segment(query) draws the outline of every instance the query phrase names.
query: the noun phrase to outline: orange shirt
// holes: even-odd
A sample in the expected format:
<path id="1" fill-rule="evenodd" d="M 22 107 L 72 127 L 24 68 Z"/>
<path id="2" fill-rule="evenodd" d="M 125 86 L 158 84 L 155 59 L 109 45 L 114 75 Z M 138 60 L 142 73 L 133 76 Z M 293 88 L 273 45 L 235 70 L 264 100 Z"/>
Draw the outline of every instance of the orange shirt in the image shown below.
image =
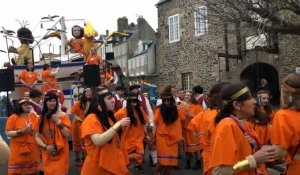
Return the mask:
<path id="1" fill-rule="evenodd" d="M 275 115 L 272 126 L 271 135 L 271 140 L 273 144 L 278 145 L 288 150 L 288 152 L 285 157 L 285 161 L 289 164 L 287 175 L 293 175 L 300 174 L 300 161 L 298 160 L 292 160 L 291 156 L 296 148 L 300 141 L 300 111 L 296 111 L 291 109 L 281 109 L 275 113 Z M 298 149 L 297 153 L 299 156 L 300 152 L 300 149 Z"/>
<path id="2" fill-rule="evenodd" d="M 38 82 L 38 76 L 37 72 L 29 72 L 26 70 L 22 71 L 19 75 L 18 78 L 23 81 L 27 84 L 32 84 L 36 82 L 37 80 Z M 24 91 L 27 92 L 28 92 L 32 89 L 28 87 L 24 87 Z"/>
<path id="3" fill-rule="evenodd" d="M 179 109 L 182 110 L 185 115 L 184 130 L 185 147 L 185 151 L 188 152 L 195 152 L 200 150 L 201 149 L 200 145 L 200 141 L 198 137 L 195 136 L 193 131 L 187 128 L 190 122 L 199 112 L 203 111 L 203 109 L 200 105 L 194 104 L 190 105 L 190 106 L 183 102 L 179 105 Z"/>
<path id="4" fill-rule="evenodd" d="M 115 134 L 112 140 L 98 148 L 91 140 L 90 136 L 94 134 L 100 134 L 106 132 L 95 114 L 89 114 L 83 122 L 82 125 L 82 137 L 84 138 L 87 154 L 81 173 L 81 175 L 92 175 L 96 174 L 107 175 L 124 175 L 129 173 L 126 164 L 128 160 L 124 154 L 126 154 L 122 144 L 121 147 L 117 146 L 121 144 L 118 142 L 120 142 L 118 134 Z M 111 127 L 114 123 L 109 118 L 109 120 Z"/>
<path id="5" fill-rule="evenodd" d="M 202 154 L 203 158 L 203 171 L 205 175 L 208 174 L 209 158 L 209 157 L 211 153 L 211 139 L 215 126 L 214 121 L 216 116 L 218 112 L 216 109 L 212 109 L 208 108 L 208 109 L 196 115 L 191 121 L 188 126 L 190 130 L 194 131 L 195 135 L 199 136 L 200 143 L 203 150 Z"/>
<path id="6" fill-rule="evenodd" d="M 153 121 L 156 125 L 156 132 L 155 130 L 156 141 L 157 155 L 159 164 L 165 166 L 177 166 L 178 164 L 178 143 L 182 138 L 183 140 L 182 133 L 182 127 L 181 123 L 184 119 L 184 115 L 178 108 L 178 116 L 177 120 L 173 122 L 174 123 L 168 125 L 164 123 L 160 110 L 158 107 L 154 113 Z"/>
<path id="7" fill-rule="evenodd" d="M 78 38 L 80 39 L 71 39 L 69 43 L 72 48 L 74 48 L 74 49 L 76 53 L 80 53 L 84 55 L 86 55 L 86 52 L 84 50 L 84 39 L 82 38 Z"/>
<path id="8" fill-rule="evenodd" d="M 110 74 L 106 72 L 105 76 L 104 74 L 100 74 L 100 77 L 101 81 L 99 85 L 99 86 L 103 86 L 107 84 L 107 81 L 112 80 L 110 79 L 114 77 Z"/>
<path id="9" fill-rule="evenodd" d="M 87 64 L 92 65 L 90 64 L 98 65 L 98 64 L 103 62 L 103 59 L 98 55 L 93 55 L 95 56 L 89 55 L 86 60 Z"/>
<path id="10" fill-rule="evenodd" d="M 45 175 L 46 174 L 51 174 L 56 175 L 63 174 L 67 174 L 69 169 L 69 149 L 68 138 L 67 138 L 63 135 L 61 131 L 52 119 L 49 119 L 49 120 L 45 118 L 43 126 L 43 131 L 39 135 L 43 142 L 48 145 L 52 145 L 55 143 L 57 146 L 58 155 L 57 156 L 53 156 L 43 149 L 42 154 L 42 161 Z M 61 121 L 65 126 L 66 128 L 70 130 L 71 128 L 71 124 L 69 118 L 65 113 L 61 113 L 59 117 Z M 34 127 L 34 129 L 38 132 L 39 132 L 39 128 L 40 118 L 38 118 L 38 121 Z"/>
<path id="11" fill-rule="evenodd" d="M 127 154 L 133 156 L 133 157 L 138 163 L 142 163 L 144 155 L 144 147 L 143 142 L 145 135 L 145 125 L 140 122 L 138 114 L 134 109 L 134 116 L 137 122 L 137 126 L 134 126 L 132 123 L 129 127 L 125 127 L 123 130 L 122 137 L 121 139 L 126 148 L 127 152 Z M 119 121 L 123 118 L 128 116 L 126 107 L 119 109 L 118 112 L 114 114 Z M 141 109 L 144 119 L 146 123 L 149 121 L 148 115 Z"/>
<path id="12" fill-rule="evenodd" d="M 72 135 L 73 151 L 76 152 L 80 151 L 84 151 L 82 142 L 81 129 L 81 122 L 75 119 L 75 116 L 77 116 L 81 119 L 84 120 L 85 118 L 85 114 L 84 110 L 80 108 L 80 101 L 76 101 L 72 108 L 70 112 L 71 112 L 73 116 L 72 125 Z"/>
<path id="13" fill-rule="evenodd" d="M 43 70 L 42 73 L 42 79 L 43 83 L 42 88 L 42 92 L 46 93 L 44 92 L 46 92 L 50 89 L 58 89 L 58 87 L 57 80 L 55 76 L 50 75 L 51 73 L 51 69 L 46 69 L 48 70 Z"/>
<path id="14" fill-rule="evenodd" d="M 246 138 L 244 134 L 237 124 L 233 120 L 229 118 L 225 118 L 220 121 L 217 125 L 214 132 L 212 137 L 211 148 L 211 153 L 209 165 L 209 172 L 215 167 L 222 166 L 220 165 L 233 166 L 238 162 L 244 160 L 248 156 L 252 154 L 252 149 Z M 237 175 L 255 175 L 256 173 L 254 169 L 253 170 L 243 171 Z"/>

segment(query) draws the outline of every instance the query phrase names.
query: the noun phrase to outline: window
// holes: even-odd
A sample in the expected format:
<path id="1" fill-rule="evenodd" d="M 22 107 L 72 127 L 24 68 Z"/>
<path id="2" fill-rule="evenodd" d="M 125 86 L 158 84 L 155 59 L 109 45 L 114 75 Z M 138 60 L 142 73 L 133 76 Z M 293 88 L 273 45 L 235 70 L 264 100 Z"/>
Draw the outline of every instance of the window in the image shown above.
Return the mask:
<path id="1" fill-rule="evenodd" d="M 180 40 L 179 25 L 179 16 L 178 14 L 176 15 L 171 16 L 168 18 L 169 30 L 169 43 L 171 43 L 176 42 Z"/>
<path id="2" fill-rule="evenodd" d="M 182 76 L 182 86 L 184 90 L 191 90 L 191 85 L 192 87 L 191 82 L 191 77 L 192 73 L 183 73 Z"/>
<path id="3" fill-rule="evenodd" d="M 208 32 L 208 27 L 207 12 L 207 8 L 206 6 L 202 6 L 197 8 L 196 7 L 195 18 L 195 35 L 198 36 L 203 35 Z"/>

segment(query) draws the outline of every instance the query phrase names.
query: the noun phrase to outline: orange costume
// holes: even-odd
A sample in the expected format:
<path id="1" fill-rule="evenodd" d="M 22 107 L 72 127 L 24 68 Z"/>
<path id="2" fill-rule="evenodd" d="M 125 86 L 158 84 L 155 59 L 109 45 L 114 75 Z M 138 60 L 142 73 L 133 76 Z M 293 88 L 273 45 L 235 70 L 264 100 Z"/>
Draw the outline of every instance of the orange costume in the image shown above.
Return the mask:
<path id="1" fill-rule="evenodd" d="M 128 158 L 125 154 L 125 149 L 122 148 L 122 144 L 120 148 L 120 142 L 118 134 L 115 134 L 112 140 L 105 144 L 100 147 L 96 146 L 92 141 L 90 136 L 94 134 L 100 134 L 106 131 L 105 130 L 95 114 L 89 114 L 83 122 L 82 125 L 82 136 L 84 140 L 87 152 L 87 156 L 84 162 L 83 167 L 81 171 L 81 175 L 124 175 L 129 173 L 126 164 L 128 162 Z M 112 126 L 114 122 L 108 119 Z"/>
<path id="2" fill-rule="evenodd" d="M 176 121 L 169 125 L 166 125 L 163 120 L 160 110 L 160 108 L 157 108 L 154 114 L 153 122 L 156 124 L 156 130 L 155 134 L 156 140 L 157 155 L 159 164 L 165 166 L 177 166 L 178 164 L 178 143 L 182 138 L 182 127 L 181 123 L 184 119 L 184 115 L 178 108 L 178 117 Z"/>
<path id="3" fill-rule="evenodd" d="M 43 83 L 42 88 L 42 92 L 44 93 L 48 92 L 49 89 L 58 89 L 58 87 L 57 80 L 55 76 L 50 75 L 51 73 L 51 69 L 46 69 L 48 70 L 43 70 L 42 73 L 42 79 Z"/>
<path id="4" fill-rule="evenodd" d="M 290 109 L 281 109 L 275 113 L 275 116 L 273 122 L 271 133 L 271 137 L 272 143 L 276 145 L 280 145 L 282 148 L 287 149 L 287 153 L 285 156 L 285 160 L 288 165 L 287 175 L 296 175 L 300 174 L 300 151 L 299 147 L 294 158 L 295 159 L 291 158 L 294 153 L 296 149 L 296 148 L 300 142 L 300 112 Z"/>
<path id="5" fill-rule="evenodd" d="M 145 125 L 140 122 L 138 114 L 134 109 L 134 116 L 137 122 L 137 127 L 132 124 L 130 126 L 123 129 L 122 137 L 121 139 L 126 148 L 127 154 L 133 156 L 135 160 L 138 164 L 142 163 L 144 155 L 144 149 L 143 140 L 145 136 Z M 119 110 L 115 115 L 115 116 L 119 121 L 123 118 L 128 116 L 126 107 L 124 107 Z M 141 109 L 142 112 L 146 123 L 150 120 L 149 119 L 146 113 Z"/>
<path id="6" fill-rule="evenodd" d="M 195 135 L 199 136 L 200 138 L 201 149 L 203 149 L 202 153 L 203 161 L 203 169 L 204 175 L 210 174 L 208 172 L 209 161 L 209 157 L 211 153 L 211 140 L 215 126 L 214 120 L 218 112 L 216 109 L 210 109 L 210 108 L 198 114 L 190 121 L 189 126 L 188 125 L 189 130 L 194 131 Z"/>
<path id="7" fill-rule="evenodd" d="M 100 65 L 98 64 L 103 62 L 103 59 L 98 55 L 92 55 L 94 56 L 90 55 L 89 55 L 86 60 L 87 64 L 92 65 L 92 64 L 95 65 Z"/>
<path id="8" fill-rule="evenodd" d="M 44 174 L 47 175 L 64 175 L 68 174 L 69 166 L 69 147 L 68 140 L 69 139 L 64 136 L 59 128 L 56 124 L 52 119 L 49 119 L 49 120 L 45 117 L 43 129 L 42 133 L 39 133 L 39 136 L 46 145 L 53 145 L 54 143 L 57 145 L 57 149 L 58 155 L 54 156 L 47 152 L 47 150 L 43 149 L 42 154 L 42 161 L 44 169 Z M 59 117 L 63 125 L 70 130 L 71 128 L 71 124 L 69 118 L 66 114 L 63 114 L 59 116 Z M 39 117 L 38 121 L 35 126 L 34 129 L 38 132 L 39 125 L 40 121 Z"/>
<path id="9" fill-rule="evenodd" d="M 71 39 L 69 42 L 70 47 L 72 47 L 75 51 L 76 53 L 80 53 L 84 55 L 86 55 L 85 51 L 84 50 L 84 39 L 82 38 L 78 38 L 80 39 Z"/>
<path id="10" fill-rule="evenodd" d="M 195 136 L 193 131 L 188 128 L 188 126 L 190 122 L 198 113 L 203 111 L 203 108 L 199 105 L 194 104 L 190 105 L 186 105 L 185 103 L 181 103 L 179 107 L 179 109 L 183 111 L 185 117 L 184 128 L 183 126 L 184 131 L 185 149 L 183 149 L 187 152 L 195 152 L 201 150 L 199 137 L 197 137 Z"/>
<path id="11" fill-rule="evenodd" d="M 85 149 L 83 143 L 81 131 L 81 125 L 82 123 L 76 119 L 75 120 L 75 116 L 79 117 L 82 121 L 85 119 L 85 114 L 84 110 L 80 108 L 80 101 L 77 101 L 71 109 L 70 113 L 71 112 L 73 116 L 72 125 L 72 133 L 73 151 L 76 152 L 81 152 L 85 151 Z"/>
<path id="12" fill-rule="evenodd" d="M 22 71 L 19 75 L 18 78 L 23 81 L 27 84 L 33 84 L 38 80 L 38 76 L 37 72 L 32 71 L 34 72 L 32 72 L 26 70 Z M 28 92 L 32 89 L 29 87 L 25 86 L 24 88 L 24 92 Z"/>
<path id="13" fill-rule="evenodd" d="M 36 173 L 40 170 L 39 169 L 40 149 L 35 140 L 34 132 L 30 133 L 24 134 L 18 136 L 12 137 L 11 136 L 10 145 L 10 155 L 8 165 L 8 173 L 9 175 L 16 174 L 27 174 Z M 29 113 L 27 118 L 20 117 L 19 115 L 15 114 L 11 115 L 7 120 L 6 126 L 5 130 L 9 131 L 13 131 L 23 129 L 26 125 L 27 124 L 32 123 L 32 124 L 36 122 L 37 118 L 37 116 L 33 113 Z"/>
<path id="14" fill-rule="evenodd" d="M 101 72 L 100 77 L 101 81 L 99 85 L 99 86 L 103 86 L 107 85 L 108 81 L 112 79 L 113 77 L 111 74 L 107 73 L 105 73 L 105 75 L 102 73 Z"/>
<path id="15" fill-rule="evenodd" d="M 248 156 L 252 154 L 252 150 L 251 146 L 245 136 L 245 135 L 239 126 L 233 120 L 229 118 L 225 118 L 220 121 L 217 125 L 214 132 L 212 137 L 211 148 L 211 153 L 209 165 L 209 169 L 210 173 L 214 167 L 218 167 L 222 165 L 231 166 L 235 165 L 238 161 L 242 161 Z M 256 175 L 256 169 L 245 171 L 238 173 L 238 175 Z"/>

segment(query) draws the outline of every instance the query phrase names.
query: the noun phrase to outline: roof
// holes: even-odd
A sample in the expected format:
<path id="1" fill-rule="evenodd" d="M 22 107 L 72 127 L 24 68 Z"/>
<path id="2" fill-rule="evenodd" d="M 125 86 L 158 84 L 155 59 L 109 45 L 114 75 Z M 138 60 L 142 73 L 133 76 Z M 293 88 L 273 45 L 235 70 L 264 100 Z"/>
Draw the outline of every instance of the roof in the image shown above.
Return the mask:
<path id="1" fill-rule="evenodd" d="M 159 4 L 160 5 L 166 2 L 171 1 L 169 0 L 161 0 L 156 4 L 156 8 Z"/>

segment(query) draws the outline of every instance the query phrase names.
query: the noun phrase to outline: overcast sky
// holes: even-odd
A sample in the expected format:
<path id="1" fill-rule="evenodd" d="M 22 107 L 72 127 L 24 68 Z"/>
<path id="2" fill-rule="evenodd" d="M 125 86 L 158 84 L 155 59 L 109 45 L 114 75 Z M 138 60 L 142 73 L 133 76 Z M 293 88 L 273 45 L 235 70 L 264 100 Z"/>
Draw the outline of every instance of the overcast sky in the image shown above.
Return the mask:
<path id="1" fill-rule="evenodd" d="M 0 25 L 8 29 L 16 31 L 20 28 L 20 24 L 15 20 L 17 19 L 21 21 L 28 21 L 30 25 L 26 27 L 32 30 L 34 36 L 36 37 L 40 36 L 41 31 L 39 22 L 42 17 L 50 15 L 54 15 L 65 16 L 66 19 L 85 19 L 85 21 L 89 21 L 100 34 L 105 34 L 105 30 L 109 30 L 111 32 L 117 30 L 117 18 L 125 16 L 128 18 L 130 24 L 132 22 L 136 23 L 137 16 L 143 16 L 153 28 L 155 31 L 157 28 L 157 9 L 154 5 L 160 0 L 86 0 L 84 1 L 74 0 L 11 0 L 1 0 L 0 11 Z M 0 50 L 6 50 L 5 38 L 0 32 Z M 0 52 L 0 66 L 2 67 L 4 61 L 7 62 L 8 58 L 7 54 Z M 76 21 L 68 26 L 67 32 L 70 33 L 70 28 L 78 22 Z M 16 38 L 14 41 L 14 46 L 17 47 L 21 44 L 19 42 Z M 83 26 L 83 21 L 79 25 Z M 11 41 L 9 41 L 9 45 L 11 45 Z"/>

